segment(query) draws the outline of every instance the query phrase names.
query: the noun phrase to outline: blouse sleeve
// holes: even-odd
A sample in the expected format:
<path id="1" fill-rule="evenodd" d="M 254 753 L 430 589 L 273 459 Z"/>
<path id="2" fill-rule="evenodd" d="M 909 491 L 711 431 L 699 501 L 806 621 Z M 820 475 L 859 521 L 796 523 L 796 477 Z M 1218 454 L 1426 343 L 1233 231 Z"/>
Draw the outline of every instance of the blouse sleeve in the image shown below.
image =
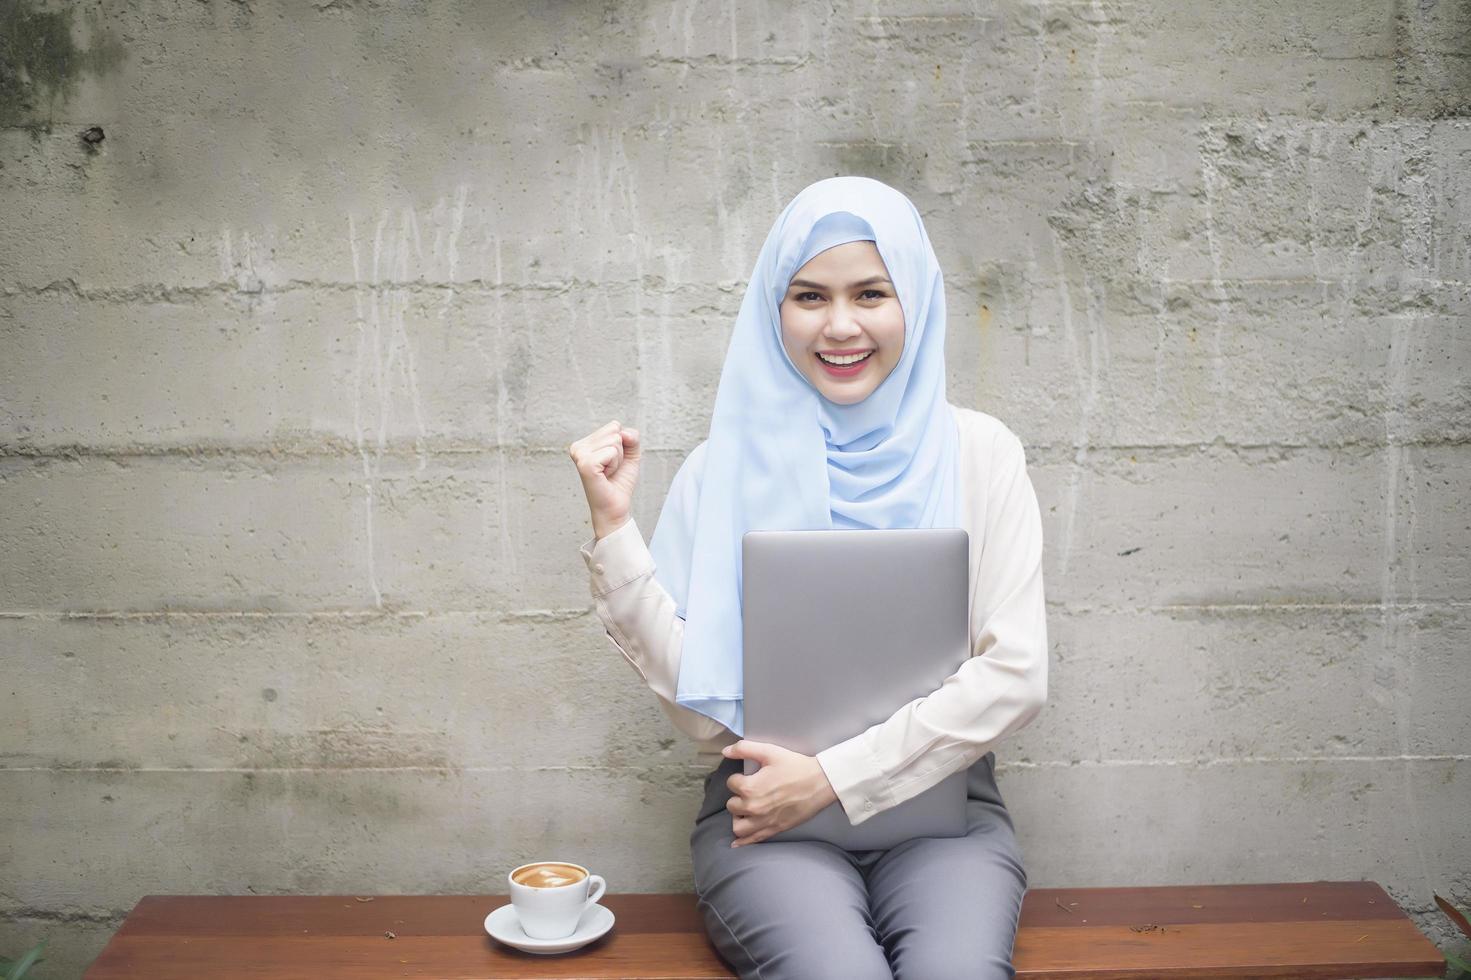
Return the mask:
<path id="1" fill-rule="evenodd" d="M 979 760 L 999 739 L 1024 727 L 1040 712 L 1047 695 L 1047 643 L 1041 563 L 1042 541 L 1040 513 L 1033 487 L 1026 472 L 1024 450 L 1015 435 L 1001 427 L 992 450 L 979 571 L 972 590 L 982 622 L 969 659 L 933 693 L 905 704 L 886 720 L 816 755 L 853 826 L 905 801 Z"/>
<path id="2" fill-rule="evenodd" d="M 674 702 L 677 689 L 684 622 L 676 613 L 676 601 L 654 577 L 655 563 L 632 517 L 624 524 L 601 539 L 590 539 L 579 549 L 590 572 L 590 588 L 598 615 L 610 640 L 658 698 L 661 706 L 676 728 L 695 740 L 709 740 L 727 729 L 717 721 Z"/>

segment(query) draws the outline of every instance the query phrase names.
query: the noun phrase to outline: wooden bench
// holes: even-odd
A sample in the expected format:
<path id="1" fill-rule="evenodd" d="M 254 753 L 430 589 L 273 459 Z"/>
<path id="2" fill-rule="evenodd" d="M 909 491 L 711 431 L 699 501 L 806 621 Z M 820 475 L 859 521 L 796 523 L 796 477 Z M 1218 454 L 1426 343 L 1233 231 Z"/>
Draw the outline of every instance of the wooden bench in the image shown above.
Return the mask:
<path id="1" fill-rule="evenodd" d="M 584 949 L 556 956 L 529 955 L 502 945 L 482 931 L 485 914 L 508 901 L 507 896 L 214 896 L 149 896 L 141 899 L 85 976 L 91 980 L 119 977 L 180 978 L 268 977 L 325 979 L 387 977 L 502 978 L 731 978 L 705 937 L 692 895 L 622 894 L 604 898 L 617 920 L 610 933 Z M 1019 976 L 1029 978 L 1312 977 L 1439 977 L 1445 960 L 1380 887 L 1372 882 L 1031 890 L 1025 897 L 1014 957 Z"/>

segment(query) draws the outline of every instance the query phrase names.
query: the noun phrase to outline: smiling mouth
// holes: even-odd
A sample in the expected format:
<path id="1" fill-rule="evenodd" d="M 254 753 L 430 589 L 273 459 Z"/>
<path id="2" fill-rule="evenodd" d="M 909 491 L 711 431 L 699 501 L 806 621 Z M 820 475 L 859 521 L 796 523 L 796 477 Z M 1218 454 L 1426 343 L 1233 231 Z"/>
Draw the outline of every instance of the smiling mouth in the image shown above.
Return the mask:
<path id="1" fill-rule="evenodd" d="M 858 360 L 848 364 L 837 364 L 827 361 L 820 355 L 815 355 L 822 370 L 828 377 L 837 380 L 853 380 L 867 374 L 867 364 L 872 358 L 872 352 Z"/>
<path id="2" fill-rule="evenodd" d="M 863 362 L 873 355 L 874 351 L 870 350 L 859 357 L 855 358 L 850 355 L 846 355 L 840 359 L 831 359 L 821 353 L 816 353 L 816 357 L 825 364 L 836 367 L 848 367 Z"/>

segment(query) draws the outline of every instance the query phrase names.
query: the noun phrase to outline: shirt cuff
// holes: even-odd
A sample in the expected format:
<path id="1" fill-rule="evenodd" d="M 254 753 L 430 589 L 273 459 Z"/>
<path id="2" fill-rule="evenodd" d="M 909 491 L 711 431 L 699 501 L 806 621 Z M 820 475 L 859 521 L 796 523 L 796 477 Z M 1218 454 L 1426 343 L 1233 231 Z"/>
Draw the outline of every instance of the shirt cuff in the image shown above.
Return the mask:
<path id="1" fill-rule="evenodd" d="M 601 539 L 595 537 L 588 540 L 579 549 L 591 575 L 590 586 L 593 597 L 603 596 L 653 571 L 654 563 L 634 520 L 631 516 L 624 524 Z"/>
<path id="2" fill-rule="evenodd" d="M 852 826 L 856 827 L 872 816 L 892 806 L 882 773 L 866 744 L 866 732 L 819 752 L 816 756 Z"/>

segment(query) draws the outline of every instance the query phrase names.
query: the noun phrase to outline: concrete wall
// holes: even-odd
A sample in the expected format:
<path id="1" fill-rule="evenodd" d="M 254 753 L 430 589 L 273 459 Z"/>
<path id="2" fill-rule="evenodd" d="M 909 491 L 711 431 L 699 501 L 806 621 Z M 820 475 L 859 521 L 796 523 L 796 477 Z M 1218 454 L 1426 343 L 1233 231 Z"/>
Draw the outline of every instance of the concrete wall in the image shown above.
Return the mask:
<path id="1" fill-rule="evenodd" d="M 0 952 L 51 939 L 41 977 L 76 975 L 144 893 L 495 892 L 512 864 L 553 853 L 587 861 L 620 892 L 691 888 L 686 839 L 702 777 L 688 745 L 601 634 L 576 548 L 590 530 L 566 443 L 612 417 L 640 426 L 653 450 L 635 515 L 650 534 L 674 466 L 703 435 L 742 286 L 772 218 L 798 189 L 820 176 L 860 172 L 894 183 L 920 206 L 947 275 L 951 400 L 997 414 L 1024 438 L 1045 515 L 1053 667 L 1049 708 L 997 752 L 1034 886 L 1373 878 L 1437 938 L 1449 938 L 1431 891 L 1471 905 L 1469 645 L 1471 637 L 1471 232 L 1471 4 L 1461 0 L 1210 3 L 1206 0 L 890 0 L 836 5 L 671 1 L 519 4 L 144 0 L 67 5 L 2 0 L 12 44 L 0 85 Z"/>

